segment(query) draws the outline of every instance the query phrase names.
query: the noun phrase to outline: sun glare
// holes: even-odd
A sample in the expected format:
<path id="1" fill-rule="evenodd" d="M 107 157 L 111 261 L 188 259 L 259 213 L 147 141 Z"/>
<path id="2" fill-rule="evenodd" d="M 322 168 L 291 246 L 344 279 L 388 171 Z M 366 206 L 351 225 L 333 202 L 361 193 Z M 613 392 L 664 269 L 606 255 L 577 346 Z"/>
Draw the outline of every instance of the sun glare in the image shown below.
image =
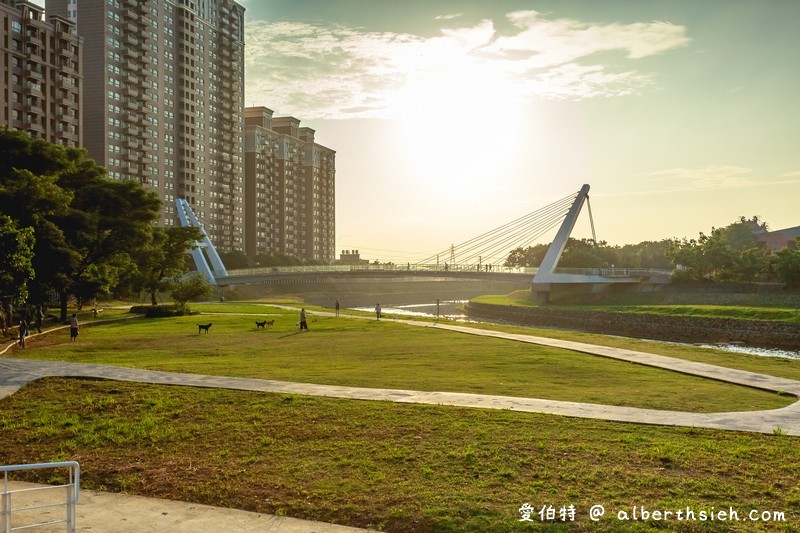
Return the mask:
<path id="1" fill-rule="evenodd" d="M 465 66 L 458 68 L 451 65 L 446 71 L 433 74 L 413 81 L 399 94 L 396 108 L 400 130 L 400 142 L 407 157 L 407 165 L 415 174 L 411 179 L 425 184 L 428 190 L 435 193 L 447 192 L 456 195 L 472 195 L 490 184 L 498 184 L 522 148 L 521 141 L 526 122 L 518 107 L 515 86 L 492 72 Z"/>

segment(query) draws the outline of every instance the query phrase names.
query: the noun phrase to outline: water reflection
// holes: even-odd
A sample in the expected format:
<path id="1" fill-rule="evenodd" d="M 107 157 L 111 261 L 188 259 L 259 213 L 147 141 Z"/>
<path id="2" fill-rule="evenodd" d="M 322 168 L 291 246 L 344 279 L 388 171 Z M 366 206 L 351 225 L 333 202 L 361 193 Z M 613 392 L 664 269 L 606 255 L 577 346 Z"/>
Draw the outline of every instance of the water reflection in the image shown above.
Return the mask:
<path id="1" fill-rule="evenodd" d="M 738 353 L 757 355 L 768 357 L 779 357 L 800 360 L 800 351 L 795 351 L 769 348 L 765 348 L 743 345 L 721 344 L 700 344 L 699 346 L 707 348 L 711 348 Z"/>
<path id="2" fill-rule="evenodd" d="M 386 306 L 382 305 L 382 315 L 387 318 L 391 316 L 404 317 L 438 317 L 450 320 L 465 321 L 470 321 L 468 316 L 463 312 L 463 307 L 467 302 L 467 300 L 455 300 L 453 301 L 440 301 L 437 306 L 436 302 L 429 303 L 395 306 Z M 375 312 L 375 307 L 358 307 L 352 309 L 357 311 L 370 312 Z"/>

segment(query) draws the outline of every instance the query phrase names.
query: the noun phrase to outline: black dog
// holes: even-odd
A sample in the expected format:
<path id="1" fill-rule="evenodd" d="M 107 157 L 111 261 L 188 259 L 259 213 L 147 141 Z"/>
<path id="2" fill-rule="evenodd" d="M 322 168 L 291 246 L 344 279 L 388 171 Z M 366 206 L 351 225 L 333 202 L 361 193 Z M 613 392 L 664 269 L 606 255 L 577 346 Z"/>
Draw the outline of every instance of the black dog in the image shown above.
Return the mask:
<path id="1" fill-rule="evenodd" d="M 198 324 L 198 333 L 201 333 L 204 329 L 207 334 L 208 334 L 209 330 L 212 325 L 212 323 L 209 323 L 205 325 Z"/>
<path id="2" fill-rule="evenodd" d="M 255 323 L 257 327 L 257 329 L 264 329 L 267 322 L 265 321 L 260 322 L 256 321 Z"/>

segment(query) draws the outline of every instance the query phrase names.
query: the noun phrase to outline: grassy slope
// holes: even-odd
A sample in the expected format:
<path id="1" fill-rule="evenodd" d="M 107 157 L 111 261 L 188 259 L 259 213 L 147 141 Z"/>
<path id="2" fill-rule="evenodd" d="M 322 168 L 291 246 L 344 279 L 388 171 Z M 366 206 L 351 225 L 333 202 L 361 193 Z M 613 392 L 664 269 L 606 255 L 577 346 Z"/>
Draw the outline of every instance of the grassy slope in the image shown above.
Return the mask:
<path id="1" fill-rule="evenodd" d="M 170 387 L 85 380 L 45 379 L 0 402 L 0 464 L 73 459 L 81 462 L 83 488 L 132 493 L 401 532 L 554 530 L 534 515 L 535 523 L 520 524 L 519 506 L 527 502 L 537 508 L 575 505 L 577 521 L 557 524 L 570 531 L 714 531 L 795 530 L 800 516 L 800 480 L 796 466 L 800 459 L 800 447 L 795 437 L 625 424 L 502 411 L 364 402 L 261 393 Z M 613 518 L 620 509 L 630 512 L 634 504 L 652 509 L 736 509 L 743 518 L 750 509 L 786 512 L 787 523 L 677 522 L 621 522 Z M 588 508 L 596 503 L 606 506 L 607 516 L 595 524 L 587 519 Z M 43 482 L 62 481 L 47 477 L 26 478 Z"/>

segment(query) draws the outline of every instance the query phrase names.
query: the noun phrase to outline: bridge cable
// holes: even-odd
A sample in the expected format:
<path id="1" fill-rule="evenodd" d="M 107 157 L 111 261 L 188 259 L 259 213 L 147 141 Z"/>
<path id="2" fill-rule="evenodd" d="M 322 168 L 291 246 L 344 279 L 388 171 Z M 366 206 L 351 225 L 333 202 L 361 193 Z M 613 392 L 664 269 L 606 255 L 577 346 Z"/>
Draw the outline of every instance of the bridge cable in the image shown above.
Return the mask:
<path id="1" fill-rule="evenodd" d="M 563 205 L 555 204 L 519 219 L 459 245 L 458 250 L 461 257 L 461 262 L 474 260 L 482 255 L 493 256 L 505 245 L 509 245 L 513 248 L 515 243 L 519 242 L 522 237 L 530 234 L 530 229 L 540 227 L 545 216 L 552 222 L 548 223 L 545 219 L 545 227 L 551 226 L 565 215 L 571 202 L 563 202 Z"/>
<path id="2" fill-rule="evenodd" d="M 586 201 L 590 223 L 592 234 L 592 236 L 595 246 L 597 245 L 597 241 L 596 237 L 594 224 L 592 214 L 591 207 L 589 199 L 589 197 L 587 194 Z"/>
<path id="3" fill-rule="evenodd" d="M 522 246 L 528 246 L 562 221 L 568 212 L 576 197 L 577 193 L 556 201 L 544 207 L 517 219 L 464 242 L 455 247 L 461 258 L 460 262 L 468 262 L 478 260 L 484 264 L 498 264 L 504 262 L 510 250 Z M 449 257 L 450 248 L 415 264 L 431 263 L 440 256 Z"/>

